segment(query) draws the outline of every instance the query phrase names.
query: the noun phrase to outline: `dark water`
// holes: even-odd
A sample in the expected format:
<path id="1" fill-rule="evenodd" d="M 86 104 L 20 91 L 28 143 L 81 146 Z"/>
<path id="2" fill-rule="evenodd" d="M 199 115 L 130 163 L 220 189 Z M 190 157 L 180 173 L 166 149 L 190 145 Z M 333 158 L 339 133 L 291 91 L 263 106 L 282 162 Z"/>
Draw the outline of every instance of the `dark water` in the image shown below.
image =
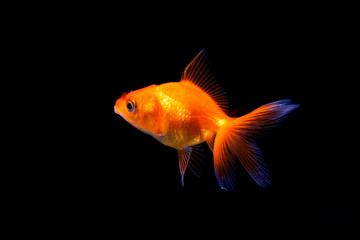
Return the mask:
<path id="1" fill-rule="evenodd" d="M 160 10 L 146 10 L 119 4 L 114 6 L 82 5 L 66 6 L 64 10 L 55 9 L 40 20 L 42 24 L 31 45 L 38 47 L 42 65 L 41 78 L 47 79 L 44 99 L 37 97 L 35 101 L 38 110 L 43 116 L 32 131 L 45 128 L 44 139 L 29 151 L 39 157 L 19 161 L 17 179 L 20 184 L 19 191 L 26 199 L 44 199 L 44 204 L 51 202 L 58 210 L 67 205 L 80 211 L 79 216 L 98 215 L 118 227 L 111 219 L 127 221 L 123 230 L 131 228 L 139 229 L 155 221 L 156 227 L 148 231 L 156 233 L 168 227 L 179 232 L 183 229 L 196 229 L 205 234 L 256 230 L 271 231 L 284 234 L 285 229 L 290 229 L 294 235 L 316 229 L 321 233 L 352 230 L 357 186 L 356 148 L 358 140 L 357 111 L 355 84 L 359 77 L 357 68 L 359 12 L 351 3 L 335 4 L 319 1 L 308 1 L 299 5 L 288 3 L 245 5 L 237 7 L 208 5 L 199 9 L 183 6 Z M 200 50 L 206 48 L 217 78 L 228 94 L 232 109 L 242 108 L 239 112 L 244 114 L 266 103 L 288 98 L 301 105 L 281 126 L 259 143 L 272 176 L 272 188 L 264 190 L 257 186 L 243 169 L 239 169 L 239 190 L 235 193 L 226 193 L 219 190 L 212 168 L 211 151 L 204 145 L 208 164 L 203 177 L 198 178 L 188 171 L 185 176 L 185 188 L 181 188 L 176 151 L 163 145 L 132 127 L 112 111 L 115 101 L 123 93 L 150 85 L 179 80 L 183 69 Z M 201 228 L 198 223 L 206 223 Z"/>

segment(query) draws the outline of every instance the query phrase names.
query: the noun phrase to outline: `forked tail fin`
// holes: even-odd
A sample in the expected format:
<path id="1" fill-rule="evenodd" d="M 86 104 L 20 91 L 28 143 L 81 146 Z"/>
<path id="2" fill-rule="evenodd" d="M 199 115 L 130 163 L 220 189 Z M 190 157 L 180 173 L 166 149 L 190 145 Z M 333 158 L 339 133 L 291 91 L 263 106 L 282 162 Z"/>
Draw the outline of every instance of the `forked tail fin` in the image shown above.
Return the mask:
<path id="1" fill-rule="evenodd" d="M 230 118 L 218 131 L 215 139 L 213 152 L 214 154 L 214 165 L 216 177 L 221 188 L 227 190 L 234 190 L 235 186 L 235 169 L 236 161 L 240 161 L 243 166 L 258 185 L 264 188 L 270 187 L 270 178 L 266 163 L 264 161 L 260 150 L 257 145 L 257 138 L 279 125 L 280 122 L 284 120 L 289 113 L 300 106 L 296 104 L 293 104 L 291 100 L 280 100 L 262 106 L 248 114 L 238 118 Z"/>

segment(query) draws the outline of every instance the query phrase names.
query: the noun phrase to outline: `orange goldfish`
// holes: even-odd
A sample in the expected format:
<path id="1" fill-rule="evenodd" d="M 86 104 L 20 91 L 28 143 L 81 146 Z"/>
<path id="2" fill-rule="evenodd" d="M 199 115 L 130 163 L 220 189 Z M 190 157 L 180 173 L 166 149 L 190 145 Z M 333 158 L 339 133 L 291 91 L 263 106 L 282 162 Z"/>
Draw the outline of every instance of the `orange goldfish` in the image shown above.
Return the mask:
<path id="1" fill-rule="evenodd" d="M 181 175 L 181 183 L 184 187 L 184 173 L 188 166 L 191 170 L 195 169 L 193 161 L 197 158 L 190 158 L 196 149 L 196 145 L 206 142 L 213 153 L 215 174 L 220 187 L 225 190 L 235 190 L 235 164 L 238 160 L 258 185 L 264 188 L 270 187 L 270 178 L 267 166 L 257 145 L 257 138 L 277 126 L 291 112 L 300 106 L 289 100 L 281 100 L 266 104 L 241 117 L 235 118 L 228 116 L 228 101 L 225 93 L 221 87 L 215 82 L 214 75 L 209 66 L 205 50 L 202 50 L 190 63 L 185 69 L 179 82 L 171 82 L 158 85 L 153 85 L 128 93 L 123 93 L 114 106 L 114 110 L 128 122 L 141 131 L 150 135 L 165 145 L 175 148 L 178 152 L 179 167 Z"/>

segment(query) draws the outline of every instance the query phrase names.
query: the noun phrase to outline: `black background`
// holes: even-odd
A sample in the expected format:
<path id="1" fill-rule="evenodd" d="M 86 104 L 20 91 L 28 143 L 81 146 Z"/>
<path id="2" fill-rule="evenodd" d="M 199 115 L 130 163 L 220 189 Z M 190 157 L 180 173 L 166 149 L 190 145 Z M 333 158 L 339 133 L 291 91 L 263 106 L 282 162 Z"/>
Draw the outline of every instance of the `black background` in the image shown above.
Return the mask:
<path id="1" fill-rule="evenodd" d="M 32 107 L 29 111 L 39 116 L 29 127 L 31 136 L 39 136 L 43 141 L 25 140 L 29 152 L 35 156 L 18 162 L 17 180 L 20 184 L 18 190 L 25 200 L 37 199 L 42 204 L 50 204 L 50 209 L 70 209 L 67 219 L 89 217 L 94 223 L 106 222 L 109 228 L 118 231 L 139 231 L 152 224 L 157 226 L 145 229 L 155 233 L 170 229 L 180 233 L 187 229 L 201 230 L 199 236 L 247 231 L 254 233 L 273 231 L 282 235 L 290 228 L 295 235 L 317 229 L 322 233 L 350 230 L 354 225 L 355 196 L 358 191 L 356 151 L 358 134 L 356 94 L 358 75 L 359 11 L 351 2 L 334 3 L 330 1 L 303 1 L 299 3 L 283 1 L 275 3 L 238 3 L 231 5 L 213 3 L 197 6 L 185 3 L 171 4 L 78 4 L 63 6 L 50 6 L 22 21 L 24 58 L 29 64 L 29 72 L 37 79 L 29 84 L 40 91 L 28 100 Z M 167 147 L 132 127 L 113 111 L 114 102 L 124 93 L 150 85 L 180 80 L 183 69 L 201 49 L 206 49 L 215 74 L 229 97 L 232 109 L 238 109 L 239 116 L 269 102 L 288 98 L 301 105 L 282 125 L 259 143 L 272 176 L 272 187 L 265 190 L 257 186 L 243 169 L 239 169 L 239 187 L 237 192 L 221 192 L 214 176 L 211 151 L 204 145 L 207 166 L 203 178 L 198 178 L 189 171 L 185 173 L 185 188 L 181 187 L 176 150 Z"/>

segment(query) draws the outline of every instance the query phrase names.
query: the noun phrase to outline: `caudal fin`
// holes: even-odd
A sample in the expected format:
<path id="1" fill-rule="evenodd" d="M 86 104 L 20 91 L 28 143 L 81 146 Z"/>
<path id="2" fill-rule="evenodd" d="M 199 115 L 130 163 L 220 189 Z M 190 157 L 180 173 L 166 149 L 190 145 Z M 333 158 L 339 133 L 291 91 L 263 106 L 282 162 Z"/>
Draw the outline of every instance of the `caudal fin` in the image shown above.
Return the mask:
<path id="1" fill-rule="evenodd" d="M 260 150 L 257 145 L 257 139 L 262 135 L 279 125 L 280 122 L 284 120 L 289 113 L 300 106 L 296 104 L 293 104 L 291 100 L 280 100 L 262 106 L 248 114 L 238 118 L 231 118 L 218 130 L 214 144 L 214 165 L 216 177 L 221 188 L 228 190 L 234 190 L 235 186 L 235 171 L 236 161 L 240 161 L 243 166 L 258 185 L 264 188 L 270 187 L 270 178 L 266 163 L 264 161 Z"/>

